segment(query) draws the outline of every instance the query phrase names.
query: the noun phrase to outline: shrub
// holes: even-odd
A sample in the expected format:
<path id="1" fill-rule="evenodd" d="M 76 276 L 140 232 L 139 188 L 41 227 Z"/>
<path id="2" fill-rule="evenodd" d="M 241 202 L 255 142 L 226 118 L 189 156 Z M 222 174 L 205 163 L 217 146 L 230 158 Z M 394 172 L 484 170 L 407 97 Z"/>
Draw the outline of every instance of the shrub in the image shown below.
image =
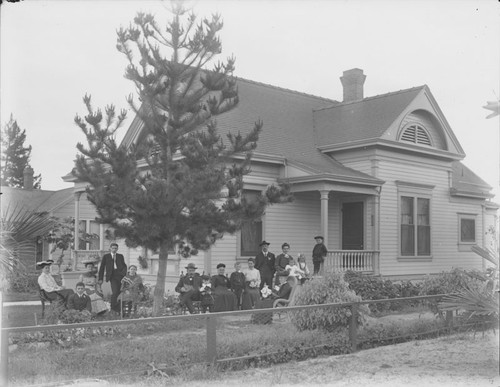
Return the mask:
<path id="1" fill-rule="evenodd" d="M 362 274 L 362 273 L 352 271 L 348 271 L 344 274 L 344 278 L 349 284 L 349 288 L 352 290 L 364 300 L 374 300 L 409 297 L 418 296 L 420 293 L 420 285 L 409 281 L 404 281 L 394 282 L 377 277 Z M 413 302 L 392 302 L 373 304 L 369 305 L 371 312 L 381 312 L 389 310 L 400 310 L 407 306 L 415 306 L 419 301 Z"/>
<path id="2" fill-rule="evenodd" d="M 328 273 L 324 277 L 308 281 L 303 285 L 301 290 L 295 297 L 296 305 L 305 305 L 320 304 L 361 301 L 361 297 L 355 294 L 344 280 L 342 273 Z M 313 329 L 323 329 L 327 331 L 332 331 L 341 326 L 348 326 L 351 315 L 351 308 L 319 308 L 292 312 L 290 313 L 292 322 L 298 330 Z M 358 322 L 362 323 L 362 316 L 360 313 Z M 366 312 L 368 308 L 362 308 L 362 312 Z"/>
<path id="3" fill-rule="evenodd" d="M 15 270 L 10 274 L 9 278 L 10 290 L 14 292 L 23 293 L 37 293 L 38 287 L 37 281 L 38 277 L 38 273 L 27 273 L 20 270 Z"/>
<path id="4" fill-rule="evenodd" d="M 484 277 L 480 273 L 473 271 L 469 272 L 458 268 L 454 268 L 449 272 L 445 272 L 435 275 L 427 275 L 422 284 L 422 287 L 420 291 L 420 295 L 431 295 L 453 293 L 465 288 L 474 289 L 480 289 L 482 281 L 478 278 Z"/>
<path id="5" fill-rule="evenodd" d="M 91 321 L 92 317 L 92 313 L 86 310 L 80 311 L 72 309 L 67 309 L 62 312 L 60 319 L 63 324 L 80 323 L 87 322 Z"/>

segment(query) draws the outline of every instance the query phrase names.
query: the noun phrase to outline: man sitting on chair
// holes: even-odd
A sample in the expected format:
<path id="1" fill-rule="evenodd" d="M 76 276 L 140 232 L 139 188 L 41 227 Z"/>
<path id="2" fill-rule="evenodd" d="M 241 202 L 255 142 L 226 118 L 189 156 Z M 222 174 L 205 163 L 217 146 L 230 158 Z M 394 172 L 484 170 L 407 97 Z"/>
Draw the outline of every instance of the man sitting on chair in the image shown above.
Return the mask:
<path id="1" fill-rule="evenodd" d="M 186 306 L 190 314 L 194 313 L 193 301 L 200 301 L 200 288 L 202 284 L 201 276 L 197 273 L 195 271 L 197 268 L 194 263 L 190 263 L 186 266 L 187 274 L 180 279 L 179 282 L 175 288 L 176 292 L 180 293 L 180 300 L 182 304 Z"/>
<path id="2" fill-rule="evenodd" d="M 50 273 L 50 267 L 54 261 L 52 260 L 37 262 L 38 267 L 42 268 L 42 272 L 38 278 L 38 283 L 41 289 L 44 290 L 47 296 L 50 300 L 54 301 L 59 299 L 66 305 L 69 296 L 74 293 L 72 289 L 66 289 L 58 284 Z"/>

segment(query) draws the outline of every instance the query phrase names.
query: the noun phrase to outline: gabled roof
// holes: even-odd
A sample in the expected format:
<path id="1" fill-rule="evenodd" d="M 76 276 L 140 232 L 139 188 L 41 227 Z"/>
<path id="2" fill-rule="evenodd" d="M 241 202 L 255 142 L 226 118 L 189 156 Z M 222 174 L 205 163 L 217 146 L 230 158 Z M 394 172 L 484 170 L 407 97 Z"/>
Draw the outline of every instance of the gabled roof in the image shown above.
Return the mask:
<path id="1" fill-rule="evenodd" d="M 314 124 L 318 145 L 331 145 L 362 141 L 372 139 L 379 139 L 391 125 L 426 86 L 425 85 L 408 89 L 367 98 L 356 101 L 338 104 L 325 108 L 314 110 Z"/>
<path id="2" fill-rule="evenodd" d="M 56 210 L 66 204 L 74 200 L 73 191 L 74 193 L 74 188 L 69 188 L 57 191 L 40 190 L 38 189 L 28 190 L 20 188 L 16 188 L 5 186 L 0 187 L 2 193 L 1 198 L 3 208 L 16 206 L 20 206 L 29 211 L 53 213 Z"/>
<path id="3" fill-rule="evenodd" d="M 260 135 L 256 152 L 260 154 L 282 157 L 284 163 L 292 164 L 300 167 L 311 175 L 323 175 L 327 173 L 333 177 L 369 180 L 380 185 L 380 181 L 364 173 L 346 167 L 319 151 L 312 131 L 313 125 L 313 110 L 323 108 L 338 103 L 337 101 L 256 82 L 238 78 L 239 104 L 233 109 L 216 118 L 220 135 L 224 140 L 228 132 L 245 134 L 251 130 L 255 122 L 261 119 L 264 125 Z M 130 146 L 134 140 L 141 138 L 140 133 L 143 126 L 137 117 L 132 123 L 121 144 Z"/>
<path id="4" fill-rule="evenodd" d="M 452 163 L 452 185 L 450 192 L 452 196 L 458 196 L 473 197 L 481 199 L 491 198 L 495 195 L 490 192 L 493 188 L 461 162 L 457 161 Z"/>

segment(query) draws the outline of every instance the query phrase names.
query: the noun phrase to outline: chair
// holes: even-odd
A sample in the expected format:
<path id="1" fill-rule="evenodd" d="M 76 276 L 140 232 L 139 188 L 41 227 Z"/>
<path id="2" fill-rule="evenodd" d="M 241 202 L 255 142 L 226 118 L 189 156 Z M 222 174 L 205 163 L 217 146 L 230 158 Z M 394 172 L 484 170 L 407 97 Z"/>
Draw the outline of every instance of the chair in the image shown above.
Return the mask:
<path id="1" fill-rule="evenodd" d="M 45 308 L 45 303 L 47 302 L 51 305 L 53 301 L 54 302 L 58 300 L 52 300 L 47 294 L 37 283 L 37 286 L 40 299 L 42 307 L 42 319 L 44 318 Z"/>
<path id="2" fill-rule="evenodd" d="M 294 305 L 296 296 L 300 291 L 302 285 L 301 284 L 299 280 L 295 277 L 294 282 L 290 295 L 288 299 L 279 298 L 273 301 L 273 308 L 281 308 Z"/>

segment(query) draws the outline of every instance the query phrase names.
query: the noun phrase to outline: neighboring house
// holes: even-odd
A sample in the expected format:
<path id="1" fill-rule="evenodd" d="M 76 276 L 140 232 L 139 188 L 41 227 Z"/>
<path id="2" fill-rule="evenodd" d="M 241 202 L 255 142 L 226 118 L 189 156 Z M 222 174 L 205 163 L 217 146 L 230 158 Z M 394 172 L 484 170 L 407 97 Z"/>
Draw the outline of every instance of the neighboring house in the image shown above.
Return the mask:
<path id="1" fill-rule="evenodd" d="M 270 250 L 279 254 L 282 242 L 290 242 L 292 256 L 305 252 L 310 265 L 315 234 L 324 235 L 329 252 L 325 265 L 326 270 L 354 270 L 394 277 L 416 277 L 453 268 L 480 269 L 484 263 L 469 249 L 473 245 L 489 246 L 495 237 L 498 205 L 490 201 L 492 188 L 460 162 L 466 155 L 427 85 L 363 99 L 364 74 L 359 68 L 346 71 L 341 78 L 345 99 L 340 102 L 242 79 L 238 81 L 240 101 L 236 108 L 217 118 L 219 132 L 223 136 L 228 130 L 246 132 L 259 117 L 265 123 L 252 164 L 252 172 L 245 180 L 246 195 L 252 196 L 274 182 L 288 182 L 296 199 L 291 203 L 269 207 L 260 222 L 245 225 L 242 231 L 232 235 L 226 235 L 209 250 L 189 259 L 199 267 L 199 272 L 214 273 L 218 262 L 226 263 L 230 273 L 235 261 L 243 261 L 257 254 L 262 238 L 271 243 Z M 121 242 L 121 248 L 130 263 L 136 263 L 139 255 L 150 258 L 150 267 L 141 273 L 154 281 L 158 257 L 143 249 L 127 249 Z M 141 138 L 142 124 L 136 116 L 121 143 L 129 147 Z M 174 283 L 186 263 L 173 253 L 166 270 L 169 283 Z M 64 180 L 75 182 L 75 191 L 83 192 L 85 186 L 69 175 Z M 77 208 L 88 209 L 91 205 L 83 198 L 77 200 Z"/>
<path id="2" fill-rule="evenodd" d="M 12 211 L 16 209 L 38 213 L 46 213 L 51 216 L 63 219 L 74 215 L 74 207 L 73 188 L 56 191 L 50 191 L 37 189 L 33 189 L 33 170 L 31 169 L 27 174 L 25 170 L 24 183 L 24 188 L 16 188 L 5 186 L 0 187 L 1 192 L 2 216 L 7 211 Z M 57 260 L 56 256 L 60 256 L 60 250 L 51 254 L 51 246 L 44 239 L 45 235 L 38 235 L 32 242 L 32 250 L 23 256 L 19 257 L 21 261 L 29 272 L 34 272 L 36 269 L 36 262 L 48 259 L 52 259 Z M 70 252 L 65 253 L 69 256 Z"/>

